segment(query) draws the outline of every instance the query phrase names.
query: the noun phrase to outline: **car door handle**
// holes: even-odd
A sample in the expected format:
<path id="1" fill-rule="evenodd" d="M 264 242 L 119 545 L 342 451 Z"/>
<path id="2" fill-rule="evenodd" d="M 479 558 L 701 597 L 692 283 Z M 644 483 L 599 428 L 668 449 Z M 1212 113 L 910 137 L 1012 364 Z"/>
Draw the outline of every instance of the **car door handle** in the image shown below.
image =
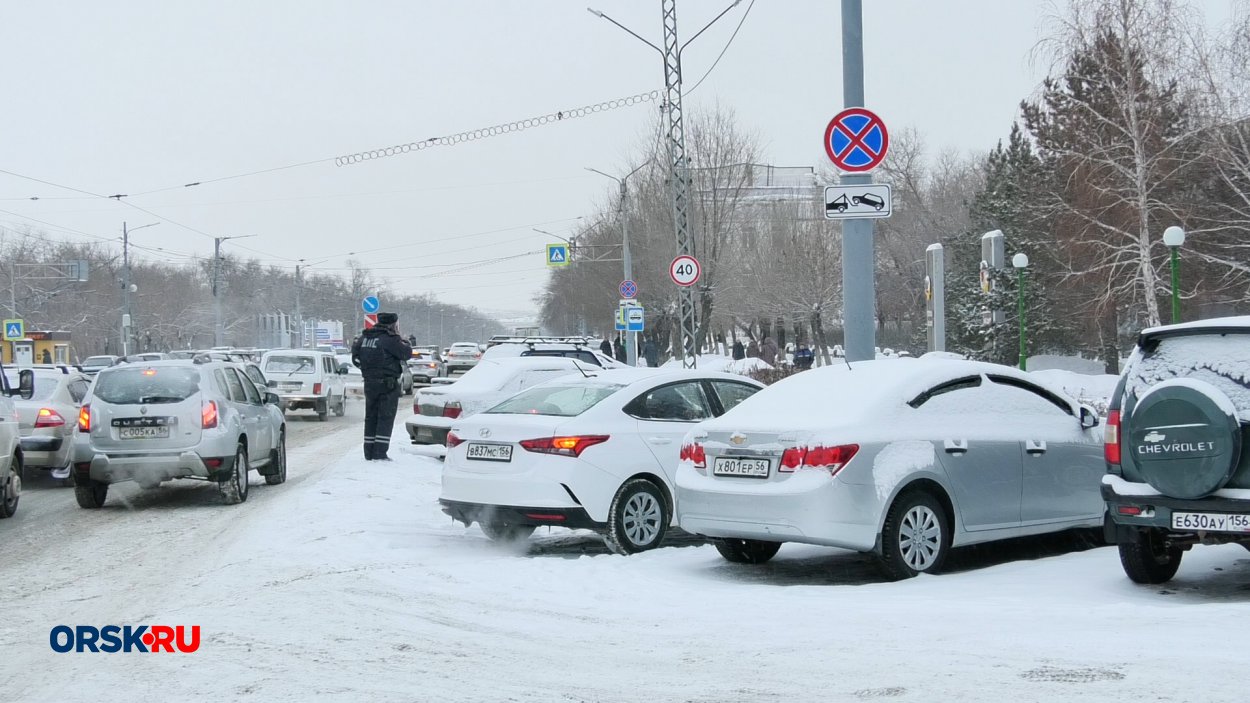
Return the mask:
<path id="1" fill-rule="evenodd" d="M 666 445 L 672 443 L 672 439 L 663 437 L 648 437 L 648 442 L 658 445 Z"/>
<path id="2" fill-rule="evenodd" d="M 1046 442 L 1044 441 L 1026 440 L 1026 453 L 1036 456 L 1039 455 L 1044 454 L 1047 450 Z"/>
<path id="3" fill-rule="evenodd" d="M 963 454 L 968 451 L 967 440 L 948 440 L 944 440 L 944 449 L 947 454 Z"/>

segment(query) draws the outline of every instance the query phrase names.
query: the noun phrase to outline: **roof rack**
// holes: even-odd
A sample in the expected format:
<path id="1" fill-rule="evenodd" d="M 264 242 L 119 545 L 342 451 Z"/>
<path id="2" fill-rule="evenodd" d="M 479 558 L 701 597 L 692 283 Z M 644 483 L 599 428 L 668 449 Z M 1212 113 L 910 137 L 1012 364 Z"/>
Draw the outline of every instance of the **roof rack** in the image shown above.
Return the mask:
<path id="1" fill-rule="evenodd" d="M 576 345 L 588 345 L 598 341 L 594 338 L 585 336 L 512 336 L 501 335 L 491 337 L 487 343 L 488 348 L 496 345 L 506 343 L 525 344 L 530 345 L 546 343 L 568 343 Z"/>
<path id="2" fill-rule="evenodd" d="M 59 370 L 64 374 L 69 374 L 71 369 L 81 372 L 83 368 L 78 364 L 35 364 L 23 368 L 51 370 Z"/>

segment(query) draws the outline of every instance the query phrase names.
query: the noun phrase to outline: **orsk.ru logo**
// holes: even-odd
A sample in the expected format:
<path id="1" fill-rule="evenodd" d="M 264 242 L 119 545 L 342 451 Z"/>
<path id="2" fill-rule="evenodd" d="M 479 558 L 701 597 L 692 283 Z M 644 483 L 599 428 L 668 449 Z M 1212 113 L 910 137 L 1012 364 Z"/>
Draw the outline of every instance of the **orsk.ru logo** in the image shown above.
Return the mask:
<path id="1" fill-rule="evenodd" d="M 50 648 L 57 653 L 79 652 L 128 653 L 132 652 L 151 653 L 165 652 L 170 653 L 192 653 L 198 651 L 200 644 L 200 626 L 169 626 L 165 625 L 137 626 L 123 626 L 111 625 L 100 627 L 81 625 L 75 626 L 59 625 L 52 628 L 49 635 Z"/>

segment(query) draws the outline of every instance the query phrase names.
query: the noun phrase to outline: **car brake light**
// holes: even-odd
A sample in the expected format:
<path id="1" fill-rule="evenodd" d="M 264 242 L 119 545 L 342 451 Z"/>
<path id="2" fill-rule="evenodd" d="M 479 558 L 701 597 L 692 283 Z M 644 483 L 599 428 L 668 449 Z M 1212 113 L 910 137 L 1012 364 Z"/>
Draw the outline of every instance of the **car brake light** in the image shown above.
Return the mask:
<path id="1" fill-rule="evenodd" d="M 322 384 L 318 382 L 319 383 L 314 383 L 313 390 L 313 394 L 318 395 L 321 393 L 322 388 Z"/>
<path id="2" fill-rule="evenodd" d="M 698 442 L 694 442 L 690 444 L 683 444 L 680 451 L 679 458 L 682 461 L 689 461 L 693 464 L 694 468 L 702 473 L 706 468 L 706 455 L 705 450 L 702 444 Z"/>
<path id="3" fill-rule="evenodd" d="M 91 428 L 91 413 L 89 405 L 83 405 L 80 410 L 78 421 L 78 430 L 81 432 L 90 432 Z"/>
<path id="4" fill-rule="evenodd" d="M 572 457 L 579 457 L 588 447 L 605 442 L 609 439 L 609 435 L 583 435 L 579 436 L 566 436 L 539 438 L 524 440 L 519 443 L 521 447 L 531 452 L 553 454 Z"/>
<path id="5" fill-rule="evenodd" d="M 443 417 L 455 419 L 461 416 L 462 408 L 459 402 L 453 401 L 444 405 L 442 413 Z"/>
<path id="6" fill-rule="evenodd" d="M 1110 410 L 1105 427 L 1104 444 L 1104 456 L 1106 463 L 1120 466 L 1122 458 L 1120 439 L 1120 433 L 1121 415 L 1119 410 Z"/>
<path id="7" fill-rule="evenodd" d="M 205 401 L 202 405 L 202 429 L 209 429 L 217 427 L 218 423 L 218 411 L 216 401 Z"/>
<path id="8" fill-rule="evenodd" d="M 1131 516 L 1139 516 L 1143 513 L 1142 508 L 1137 506 L 1121 505 L 1117 507 L 1117 512 L 1122 515 Z"/>
<path id="9" fill-rule="evenodd" d="M 829 471 L 831 476 L 835 475 L 852 459 L 859 449 L 859 445 L 855 444 L 833 446 L 793 447 L 783 452 L 778 472 L 792 473 L 800 467 L 820 469 Z"/>
<path id="10" fill-rule="evenodd" d="M 449 431 L 446 440 L 446 447 L 450 449 L 461 444 L 464 440 L 454 433 Z"/>
<path id="11" fill-rule="evenodd" d="M 52 427 L 56 427 L 65 425 L 65 420 L 59 413 L 49 408 L 41 408 L 37 414 L 36 422 L 34 424 L 34 428 Z"/>

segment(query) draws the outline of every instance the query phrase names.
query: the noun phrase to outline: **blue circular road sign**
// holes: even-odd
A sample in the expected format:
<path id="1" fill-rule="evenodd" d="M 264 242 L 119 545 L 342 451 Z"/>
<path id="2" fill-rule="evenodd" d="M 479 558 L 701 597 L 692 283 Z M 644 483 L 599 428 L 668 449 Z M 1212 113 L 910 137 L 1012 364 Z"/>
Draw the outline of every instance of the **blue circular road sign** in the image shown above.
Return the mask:
<path id="1" fill-rule="evenodd" d="M 367 296 L 362 301 L 362 308 L 364 312 L 370 314 L 378 312 L 380 308 L 380 302 L 378 296 Z"/>

